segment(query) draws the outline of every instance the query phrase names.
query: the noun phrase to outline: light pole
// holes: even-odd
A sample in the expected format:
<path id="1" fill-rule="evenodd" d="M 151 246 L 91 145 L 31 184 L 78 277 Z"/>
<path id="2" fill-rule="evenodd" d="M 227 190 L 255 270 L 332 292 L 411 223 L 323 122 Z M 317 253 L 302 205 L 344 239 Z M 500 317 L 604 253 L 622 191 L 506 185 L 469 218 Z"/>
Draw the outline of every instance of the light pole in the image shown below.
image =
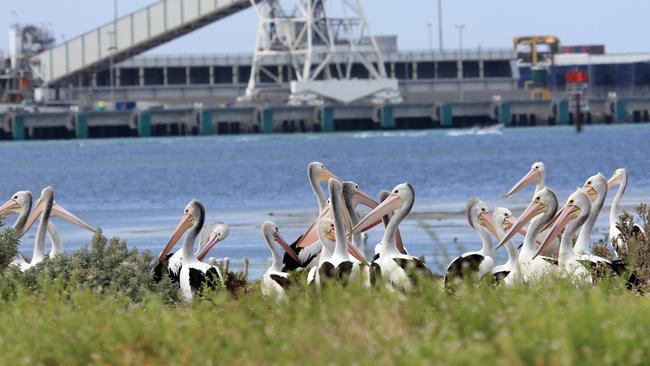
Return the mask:
<path id="1" fill-rule="evenodd" d="M 459 66 L 458 70 L 459 80 L 459 96 L 461 102 L 464 98 L 464 92 L 463 83 L 464 79 L 463 60 L 462 54 L 463 50 L 463 31 L 466 25 L 462 24 L 456 24 L 455 27 L 458 31 L 459 38 L 458 61 Z"/>
<path id="2" fill-rule="evenodd" d="M 442 53 L 444 47 L 443 44 L 443 38 L 442 11 L 442 0 L 438 0 L 438 29 L 439 45 L 439 49 Z"/>
<path id="3" fill-rule="evenodd" d="M 118 0 L 114 0 L 113 3 L 114 12 L 113 23 L 113 31 L 108 33 L 111 33 L 111 41 L 109 61 L 109 71 L 110 101 L 114 109 L 115 104 L 114 95 L 115 72 L 114 69 L 114 54 L 117 49 L 117 30 L 118 8 Z"/>
<path id="4" fill-rule="evenodd" d="M 429 50 L 432 51 L 433 51 L 433 47 L 432 32 L 432 23 L 430 22 L 427 23 L 428 30 L 428 34 Z"/>

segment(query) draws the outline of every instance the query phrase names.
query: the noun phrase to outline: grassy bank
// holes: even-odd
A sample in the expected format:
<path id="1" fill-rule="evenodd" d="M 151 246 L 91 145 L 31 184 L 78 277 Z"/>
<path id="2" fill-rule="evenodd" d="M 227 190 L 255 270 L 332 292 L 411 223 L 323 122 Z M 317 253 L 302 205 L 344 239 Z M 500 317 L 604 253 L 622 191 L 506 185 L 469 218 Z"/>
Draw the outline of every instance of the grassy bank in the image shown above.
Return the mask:
<path id="1" fill-rule="evenodd" d="M 595 287 L 583 287 L 558 279 L 550 279 L 536 285 L 510 289 L 490 285 L 462 288 L 453 295 L 443 291 L 437 282 L 422 282 L 415 293 L 405 295 L 390 293 L 380 287 L 367 290 L 359 287 L 329 288 L 319 294 L 299 285 L 290 292 L 287 303 L 278 303 L 261 295 L 257 283 L 243 284 L 232 278 L 228 281 L 230 289 L 207 294 L 190 304 L 179 303 L 178 288 L 167 279 L 158 284 L 153 281 L 150 270 L 152 255 L 128 249 L 125 242 L 96 235 L 90 247 L 67 256 L 46 261 L 24 274 L 7 267 L 9 260 L 16 252 L 17 240 L 11 231 L 0 231 L 0 294 L 0 364 L 35 365 L 192 365 L 328 364 L 390 365 L 394 364 L 543 365 L 610 364 L 643 365 L 650 359 L 650 298 L 626 289 L 623 278 L 604 279 Z M 637 272 L 643 275 L 644 288 L 647 294 L 650 243 L 627 234 L 638 262 Z M 646 238 L 650 238 L 650 212 L 645 215 Z M 631 231 L 629 219 L 623 230 Z"/>
<path id="2" fill-rule="evenodd" d="M 292 294 L 288 303 L 278 304 L 261 296 L 257 290 L 236 299 L 227 293 L 213 294 L 190 305 L 167 305 L 159 295 L 151 293 L 135 303 L 127 296 L 98 294 L 86 289 L 65 290 L 53 283 L 37 293 L 19 288 L 13 297 L 0 302 L 0 341 L 3 350 L 0 354 L 0 364 L 43 364 L 47 365 L 108 364 L 312 364 L 537 364 L 557 365 L 590 364 L 644 364 L 650 357 L 650 300 L 633 294 L 616 283 L 603 284 L 595 288 L 577 288 L 572 284 L 556 283 L 516 289 L 486 287 L 462 291 L 454 296 L 444 293 L 432 283 L 405 299 L 386 292 L 357 289 L 331 289 L 318 296 L 299 291 Z"/>

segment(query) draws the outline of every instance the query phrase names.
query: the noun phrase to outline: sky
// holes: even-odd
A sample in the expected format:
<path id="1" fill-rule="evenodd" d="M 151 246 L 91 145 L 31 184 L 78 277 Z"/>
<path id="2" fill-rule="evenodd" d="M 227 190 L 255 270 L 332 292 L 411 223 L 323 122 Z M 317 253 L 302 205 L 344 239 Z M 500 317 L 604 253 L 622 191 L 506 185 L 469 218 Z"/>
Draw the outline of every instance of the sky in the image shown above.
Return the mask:
<path id="1" fill-rule="evenodd" d="M 650 0 L 503 0 L 443 0 L 443 30 L 445 47 L 458 48 L 458 35 L 455 24 L 465 24 L 463 44 L 465 48 L 511 47 L 512 36 L 538 34 L 558 36 L 564 45 L 583 44 L 605 44 L 608 52 L 650 52 L 647 21 L 650 10 Z M 113 14 L 113 0 L 0 0 L 0 50 L 8 50 L 8 26 L 16 21 L 49 24 L 53 27 L 57 38 L 68 39 L 112 20 Z M 398 34 L 400 50 L 429 49 L 429 34 L 427 23 L 433 23 L 433 46 L 438 47 L 437 0 L 361 0 L 368 16 L 372 33 L 376 35 Z M 257 18 L 250 8 L 148 52 L 156 54 L 251 53 L 254 47 Z M 152 3 L 155 0 L 118 0 L 119 15 L 123 15 Z"/>

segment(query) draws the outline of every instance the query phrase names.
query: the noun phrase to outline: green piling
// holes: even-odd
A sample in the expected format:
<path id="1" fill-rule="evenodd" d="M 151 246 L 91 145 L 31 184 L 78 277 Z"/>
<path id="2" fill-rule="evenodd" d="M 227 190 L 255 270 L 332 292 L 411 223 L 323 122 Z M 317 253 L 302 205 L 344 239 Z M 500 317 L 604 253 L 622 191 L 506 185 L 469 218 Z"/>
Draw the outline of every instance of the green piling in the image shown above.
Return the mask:
<path id="1" fill-rule="evenodd" d="M 75 135 L 77 139 L 86 139 L 89 137 L 88 128 L 88 118 L 87 113 L 83 112 L 79 113 L 75 116 Z"/>
<path id="2" fill-rule="evenodd" d="M 440 106 L 440 122 L 442 127 L 452 127 L 453 117 L 453 108 L 452 104 L 448 103 L 446 103 Z"/>
<path id="3" fill-rule="evenodd" d="M 138 136 L 141 137 L 150 137 L 151 135 L 151 112 L 149 111 L 143 111 L 139 113 L 138 124 Z"/>
<path id="4" fill-rule="evenodd" d="M 334 108 L 331 106 L 324 106 L 321 111 L 322 123 L 322 131 L 325 132 L 333 132 L 335 131 L 334 122 Z"/>
<path id="5" fill-rule="evenodd" d="M 620 123 L 625 123 L 627 120 L 626 101 L 621 99 L 617 99 L 615 102 L 615 122 Z"/>
<path id="6" fill-rule="evenodd" d="M 273 133 L 273 110 L 270 108 L 266 108 L 262 111 L 261 120 L 262 127 L 262 132 L 266 134 L 270 134 Z"/>
<path id="7" fill-rule="evenodd" d="M 394 107 L 393 105 L 383 105 L 381 108 L 381 128 L 384 129 L 391 129 L 395 128 Z"/>
<path id="8" fill-rule="evenodd" d="M 213 127 L 213 121 L 212 117 L 214 112 L 214 110 L 210 109 L 206 110 L 201 111 L 201 116 L 200 123 L 201 121 L 200 130 L 202 135 L 212 135 L 214 134 Z"/>
<path id="9" fill-rule="evenodd" d="M 511 104 L 508 102 L 501 102 L 498 107 L 499 115 L 498 122 L 506 126 L 510 126 L 512 121 L 511 112 Z"/>
<path id="10" fill-rule="evenodd" d="M 15 115 L 12 119 L 12 138 L 15 140 L 25 140 L 26 138 L 25 123 L 25 116 L 21 115 Z"/>

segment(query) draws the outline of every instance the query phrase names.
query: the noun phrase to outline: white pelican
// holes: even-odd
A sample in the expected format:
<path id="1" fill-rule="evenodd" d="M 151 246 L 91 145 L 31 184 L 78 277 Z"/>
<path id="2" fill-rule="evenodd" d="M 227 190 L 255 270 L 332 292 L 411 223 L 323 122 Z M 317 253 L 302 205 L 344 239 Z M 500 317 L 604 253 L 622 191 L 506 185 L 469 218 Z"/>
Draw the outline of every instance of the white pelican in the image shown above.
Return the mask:
<path id="1" fill-rule="evenodd" d="M 541 190 L 546 187 L 545 184 L 546 175 L 545 166 L 543 162 L 537 162 L 532 165 L 530 171 L 515 184 L 505 195 L 505 197 L 509 197 L 531 184 L 536 183 L 535 194 Z"/>
<path id="2" fill-rule="evenodd" d="M 21 271 L 25 271 L 33 267 L 45 259 L 45 236 L 48 229 L 50 217 L 56 212 L 58 216 L 62 217 L 71 223 L 93 232 L 96 231 L 80 219 L 58 205 L 54 203 L 54 192 L 53 188 L 48 186 L 42 190 L 41 194 L 34 207 L 34 209 L 26 220 L 22 234 L 28 231 L 35 221 L 40 217 L 40 221 L 38 226 L 32 258 L 28 261 L 20 255 L 12 262 L 12 265 L 18 266 Z M 58 233 L 55 233 L 54 244 L 50 254 L 53 256 L 60 255 L 63 250 L 60 246 L 60 239 L 57 244 Z"/>
<path id="3" fill-rule="evenodd" d="M 492 235 L 497 235 L 487 205 L 477 198 L 471 198 L 467 205 L 466 212 L 468 223 L 481 239 L 482 247 L 480 251 L 469 252 L 462 254 L 451 261 L 446 270 L 444 281 L 445 288 L 449 288 L 457 283 L 467 279 L 466 276 L 470 276 L 470 282 L 476 282 L 491 270 L 495 265 L 495 259 L 496 255 L 492 240 Z"/>
<path id="4" fill-rule="evenodd" d="M 395 235 L 396 235 L 395 239 L 397 248 L 400 253 L 404 254 L 408 254 L 404 246 L 399 228 L 397 228 Z M 387 227 L 390 220 L 393 215 L 391 211 L 382 217 L 382 221 L 385 229 Z M 389 197 L 390 194 L 391 193 L 385 190 L 380 190 L 379 201 L 381 203 Z M 375 245 L 374 251 L 374 255 L 373 260 L 378 259 L 380 254 L 381 248 L 381 241 Z"/>
<path id="5" fill-rule="evenodd" d="M 536 184 L 534 194 L 537 194 L 541 190 L 545 188 L 546 172 L 544 162 L 536 162 L 531 165 L 531 168 L 528 173 L 517 182 L 505 196 L 506 198 L 511 196 L 515 193 L 534 183 Z M 555 240 L 552 244 L 547 247 L 547 253 L 552 253 L 557 252 L 560 244 L 559 240 Z M 548 228 L 544 228 L 541 233 L 542 237 Z"/>
<path id="6" fill-rule="evenodd" d="M 271 264 L 262 277 L 261 286 L 262 293 L 266 296 L 272 296 L 278 299 L 286 299 L 285 288 L 289 286 L 289 280 L 287 272 L 282 271 L 282 264 L 281 257 L 273 243 L 278 243 L 286 252 L 297 260 L 299 260 L 297 256 L 279 233 L 279 229 L 275 223 L 267 221 L 262 224 L 262 230 L 265 242 L 272 255 Z"/>
<path id="7" fill-rule="evenodd" d="M 351 227 L 350 218 L 346 213 L 346 207 L 344 201 L 342 183 L 335 179 L 330 179 L 329 183 L 330 203 L 333 221 L 328 223 L 326 219 L 322 219 L 326 224 L 319 224 L 319 228 L 329 224 L 329 232 L 334 229 L 334 241 L 331 240 L 331 235 L 326 235 L 322 237 L 323 247 L 326 247 L 331 253 L 329 257 L 321 262 L 316 273 L 316 284 L 319 286 L 323 284 L 324 280 L 327 282 L 332 281 L 339 282 L 346 286 L 350 278 L 359 278 L 362 274 L 360 262 L 368 263 L 357 250 L 354 246 L 348 244 L 346 236 L 346 227 Z M 351 258 L 347 251 L 352 252 L 358 260 L 356 264 Z"/>
<path id="8" fill-rule="evenodd" d="M 18 191 L 9 200 L 0 207 L 0 217 L 5 217 L 11 214 L 17 214 L 18 216 L 12 228 L 22 237 L 28 230 L 27 224 L 29 215 L 32 208 L 33 200 L 31 192 L 27 191 Z M 51 259 L 64 253 L 63 247 L 59 233 L 54 223 L 49 220 L 47 228 L 47 233 L 50 238 L 52 246 L 49 255 Z M 21 263 L 26 263 L 25 259 L 19 252 L 11 263 L 19 267 Z M 57 216 L 57 210 L 54 210 L 51 216 Z"/>
<path id="9" fill-rule="evenodd" d="M 402 253 L 398 250 L 395 239 L 398 226 L 410 212 L 414 203 L 415 193 L 411 185 L 407 183 L 403 183 L 396 186 L 388 197 L 367 215 L 352 229 L 352 233 L 364 231 L 380 223 L 384 215 L 394 212 L 384 232 L 379 257 L 372 261 L 370 271 L 371 283 L 376 283 L 377 279 L 383 279 L 390 290 L 411 291 L 417 280 L 416 274 L 428 277 L 433 277 L 431 271 L 416 257 Z"/>
<path id="10" fill-rule="evenodd" d="M 287 253 L 284 254 L 283 261 L 283 271 L 292 271 L 301 268 L 309 269 L 316 265 L 320 251 L 322 246 L 315 231 L 315 226 L 317 221 L 326 214 L 325 211 L 327 207 L 327 199 L 321 183 L 327 182 L 331 179 L 342 180 L 327 169 L 323 163 L 317 162 L 312 162 L 308 164 L 307 173 L 310 186 L 317 200 L 319 208 L 319 216 L 302 235 L 297 238 L 291 245 L 292 251 L 298 255 L 300 261 L 296 261 Z"/>
<path id="11" fill-rule="evenodd" d="M 182 265 L 179 278 L 181 291 L 184 299 L 187 301 L 192 301 L 194 292 L 201 290 L 204 285 L 215 289 L 219 284 L 223 284 L 223 278 L 221 272 L 216 266 L 212 266 L 198 260 L 193 252 L 193 245 L 201 230 L 204 224 L 205 216 L 205 209 L 202 203 L 197 200 L 193 200 L 184 208 L 184 213 L 177 227 L 174 231 L 170 239 L 158 257 L 158 262 L 162 261 L 167 256 L 174 246 L 181 238 L 185 232 L 189 230 L 184 242 L 182 249 Z"/>
<path id="12" fill-rule="evenodd" d="M 347 214 L 350 220 L 352 226 L 356 225 L 360 219 L 358 212 L 356 210 L 357 205 L 361 203 L 370 208 L 373 209 L 378 206 L 377 202 L 367 195 L 360 189 L 359 185 L 351 181 L 346 181 L 342 183 L 342 188 L 343 200 L 345 204 L 345 209 L 347 209 Z M 365 243 L 361 233 L 354 233 L 352 236 L 352 244 L 361 254 L 365 253 Z"/>
<path id="13" fill-rule="evenodd" d="M 222 222 L 217 222 L 208 226 L 203 231 L 200 247 L 195 253 L 197 260 L 202 261 L 211 249 L 218 243 L 226 239 L 229 234 L 229 226 Z M 180 278 L 180 271 L 182 267 L 182 257 L 183 249 L 181 248 L 172 254 L 168 254 L 165 261 L 158 261 L 153 271 L 154 281 L 159 282 L 162 278 L 162 269 L 166 264 L 168 275 L 173 282 L 179 282 Z"/>
<path id="14" fill-rule="evenodd" d="M 504 280 L 505 285 L 510 286 L 527 282 L 533 282 L 537 280 L 550 270 L 555 261 L 549 258 L 539 256 L 535 257 L 537 249 L 536 239 L 544 227 L 552 221 L 558 208 L 558 202 L 555 193 L 549 188 L 545 188 L 536 193 L 532 201 L 526 209 L 498 244 L 497 248 L 501 247 L 515 235 L 517 231 L 530 222 L 529 230 L 525 236 L 523 245 L 519 254 L 519 266 L 516 266 Z"/>
<path id="15" fill-rule="evenodd" d="M 17 214 L 18 216 L 12 227 L 19 234 L 23 232 L 33 204 L 33 200 L 31 192 L 27 191 L 18 191 L 11 198 L 0 207 L 0 217 L 6 217 L 11 214 Z"/>
<path id="16" fill-rule="evenodd" d="M 621 232 L 618 226 L 619 217 L 618 213 L 621 199 L 626 190 L 628 182 L 628 174 L 626 169 L 620 168 L 622 169 L 617 169 L 607 183 L 610 189 L 617 185 L 619 186 L 616 195 L 615 195 L 610 209 L 609 230 L 609 236 L 610 242 L 615 251 L 617 256 L 622 252 L 626 251 L 624 239 L 620 237 Z M 635 224 L 635 229 L 641 233 L 641 228 Z"/>
<path id="17" fill-rule="evenodd" d="M 598 262 L 603 261 L 608 262 L 608 260 L 598 256 L 591 254 L 591 239 L 593 230 L 599 214 L 604 204 L 607 194 L 608 188 L 606 179 L 600 172 L 592 177 L 588 178 L 583 187 L 584 190 L 591 202 L 591 208 L 589 216 L 580 231 L 576 242 L 574 246 L 574 251 L 579 258 Z"/>
<path id="18" fill-rule="evenodd" d="M 559 213 L 555 222 L 550 231 L 549 235 L 538 250 L 535 257 L 545 250 L 558 235 L 566 228 L 561 237 L 561 242 L 558 257 L 558 268 L 560 275 L 568 277 L 579 283 L 592 284 L 591 272 L 576 255 L 573 248 L 573 238 L 578 229 L 584 224 L 589 216 L 591 208 L 591 203 L 586 193 L 582 190 L 578 190 L 569 197 L 565 206 Z"/>
<path id="19" fill-rule="evenodd" d="M 499 283 L 503 281 L 511 271 L 516 270 L 516 267 L 519 265 L 518 260 L 519 253 L 515 244 L 510 240 L 504 244 L 507 250 L 508 258 L 506 263 L 493 267 L 488 273 L 492 276 L 495 283 Z M 497 240 L 501 240 L 509 229 L 514 225 L 515 221 L 510 210 L 502 207 L 498 207 L 494 209 L 492 217 L 493 222 L 496 233 Z"/>

